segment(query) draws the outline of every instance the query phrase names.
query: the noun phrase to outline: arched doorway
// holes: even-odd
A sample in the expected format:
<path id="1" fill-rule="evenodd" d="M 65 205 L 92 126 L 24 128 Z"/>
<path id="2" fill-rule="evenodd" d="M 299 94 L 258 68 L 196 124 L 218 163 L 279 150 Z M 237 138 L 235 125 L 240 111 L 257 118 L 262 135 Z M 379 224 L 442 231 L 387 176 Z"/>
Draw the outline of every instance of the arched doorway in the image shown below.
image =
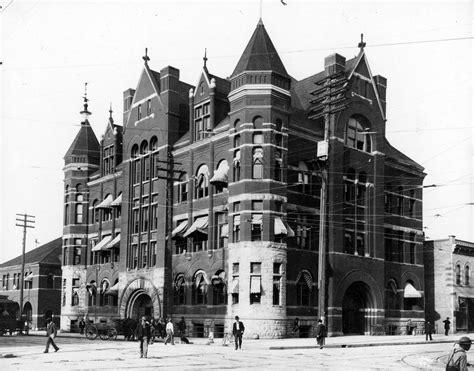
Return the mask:
<path id="1" fill-rule="evenodd" d="M 345 335 L 370 333 L 370 327 L 371 319 L 368 317 L 374 306 L 372 297 L 370 293 L 370 289 L 367 284 L 360 281 L 351 284 L 345 292 L 343 300 L 342 318 L 343 332 Z"/>
<path id="2" fill-rule="evenodd" d="M 32 307 L 30 302 L 28 302 L 24 305 L 23 314 L 23 315 L 28 322 L 29 323 L 33 322 L 32 321 Z"/>
<path id="3" fill-rule="evenodd" d="M 143 291 L 139 290 L 134 293 L 130 297 L 128 306 L 127 307 L 127 318 L 131 318 L 137 320 L 143 316 L 147 316 L 149 318 L 153 318 L 154 316 L 153 302 L 150 296 Z"/>

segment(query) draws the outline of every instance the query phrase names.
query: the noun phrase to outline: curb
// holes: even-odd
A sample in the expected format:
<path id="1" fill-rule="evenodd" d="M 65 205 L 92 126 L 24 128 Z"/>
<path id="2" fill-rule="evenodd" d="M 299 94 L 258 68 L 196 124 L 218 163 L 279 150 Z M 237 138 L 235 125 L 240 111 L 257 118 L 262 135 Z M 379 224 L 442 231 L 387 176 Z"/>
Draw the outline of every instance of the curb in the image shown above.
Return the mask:
<path id="1" fill-rule="evenodd" d="M 367 347 L 384 346 L 407 345 L 419 345 L 423 344 L 444 343 L 453 343 L 453 340 L 441 340 L 437 341 L 432 341 L 428 342 L 424 341 L 414 342 L 388 342 L 370 343 L 366 343 L 332 344 L 326 345 L 322 348 L 348 348 Z M 319 346 L 315 345 L 316 346 L 271 346 L 267 349 L 272 350 L 297 349 L 319 349 Z"/>

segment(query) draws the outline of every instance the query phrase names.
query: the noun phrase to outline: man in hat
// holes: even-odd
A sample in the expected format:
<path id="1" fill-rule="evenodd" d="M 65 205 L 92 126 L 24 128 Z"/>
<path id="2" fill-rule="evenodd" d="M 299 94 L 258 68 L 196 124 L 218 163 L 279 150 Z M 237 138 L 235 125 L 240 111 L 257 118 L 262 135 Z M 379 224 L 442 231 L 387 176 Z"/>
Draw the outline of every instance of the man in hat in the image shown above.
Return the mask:
<path id="1" fill-rule="evenodd" d="M 235 343 L 235 350 L 240 349 L 241 349 L 242 341 L 242 337 L 245 330 L 245 329 L 244 325 L 242 321 L 240 321 L 239 316 L 235 316 L 235 321 L 233 324 L 233 330 L 232 332 L 234 337 Z"/>
<path id="2" fill-rule="evenodd" d="M 150 342 L 151 334 L 150 324 L 145 316 L 143 316 L 141 321 L 137 326 L 135 332 L 135 334 L 138 339 L 140 343 L 140 358 L 147 358 L 148 346 Z"/>
<path id="3" fill-rule="evenodd" d="M 451 371 L 467 371 L 468 367 L 466 351 L 470 349 L 472 342 L 469 337 L 463 336 L 457 341 L 455 346 L 448 359 L 446 370 Z"/>
<path id="4" fill-rule="evenodd" d="M 54 340 L 57 334 L 57 329 L 54 323 L 50 317 L 46 321 L 47 325 L 46 330 L 48 339 L 46 344 L 46 348 L 44 352 L 44 353 L 48 353 L 50 344 L 54 347 L 56 353 L 59 349 L 55 343 Z"/>
<path id="5" fill-rule="evenodd" d="M 318 324 L 316 328 L 316 336 L 317 342 L 321 349 L 324 347 L 325 343 L 325 339 L 327 336 L 327 329 L 322 320 L 323 319 L 319 319 L 318 322 Z"/>

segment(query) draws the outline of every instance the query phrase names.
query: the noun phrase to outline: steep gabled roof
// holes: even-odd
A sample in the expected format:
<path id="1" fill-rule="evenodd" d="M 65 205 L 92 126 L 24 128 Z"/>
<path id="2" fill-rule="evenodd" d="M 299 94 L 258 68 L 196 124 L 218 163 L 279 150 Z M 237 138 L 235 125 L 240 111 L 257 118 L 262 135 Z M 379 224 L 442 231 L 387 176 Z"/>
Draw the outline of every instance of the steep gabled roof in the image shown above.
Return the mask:
<path id="1" fill-rule="evenodd" d="M 72 156 L 88 156 L 97 160 L 99 160 L 100 156 L 100 148 L 99 143 L 95 134 L 90 124 L 86 121 L 81 124 L 81 127 L 73 142 L 64 157 L 66 159 Z"/>
<path id="2" fill-rule="evenodd" d="M 60 259 L 62 251 L 62 238 L 60 237 L 54 240 L 49 242 L 30 251 L 25 254 L 25 264 L 33 264 L 37 263 L 50 264 L 55 264 L 61 266 L 61 261 Z M 20 255 L 4 263 L 0 264 L 0 268 L 21 265 L 22 261 L 22 256 Z"/>
<path id="3" fill-rule="evenodd" d="M 387 139 L 385 137 L 385 141 L 384 145 L 385 145 L 384 151 L 386 155 L 388 160 L 392 159 L 392 160 L 396 161 L 420 171 L 424 171 L 424 168 L 416 162 L 407 156 L 391 145 Z"/>
<path id="4" fill-rule="evenodd" d="M 274 71 L 284 76 L 288 76 L 287 72 L 261 20 L 260 20 L 235 69 L 231 76 L 233 77 L 245 71 Z"/>

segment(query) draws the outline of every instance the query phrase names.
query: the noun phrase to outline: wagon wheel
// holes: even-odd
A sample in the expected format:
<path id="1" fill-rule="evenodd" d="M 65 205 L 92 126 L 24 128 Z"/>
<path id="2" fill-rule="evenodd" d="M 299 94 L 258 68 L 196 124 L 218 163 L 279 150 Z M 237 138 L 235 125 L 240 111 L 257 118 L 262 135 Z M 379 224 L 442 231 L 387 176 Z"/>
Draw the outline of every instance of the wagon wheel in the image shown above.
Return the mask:
<path id="1" fill-rule="evenodd" d="M 93 340 L 97 338 L 98 332 L 97 328 L 95 326 L 89 325 L 86 329 L 85 334 L 87 339 L 92 340 Z"/>
<path id="2" fill-rule="evenodd" d="M 117 330 L 114 328 L 110 328 L 110 330 L 109 328 L 107 332 L 108 334 L 108 339 L 111 340 L 116 340 L 117 336 Z"/>

